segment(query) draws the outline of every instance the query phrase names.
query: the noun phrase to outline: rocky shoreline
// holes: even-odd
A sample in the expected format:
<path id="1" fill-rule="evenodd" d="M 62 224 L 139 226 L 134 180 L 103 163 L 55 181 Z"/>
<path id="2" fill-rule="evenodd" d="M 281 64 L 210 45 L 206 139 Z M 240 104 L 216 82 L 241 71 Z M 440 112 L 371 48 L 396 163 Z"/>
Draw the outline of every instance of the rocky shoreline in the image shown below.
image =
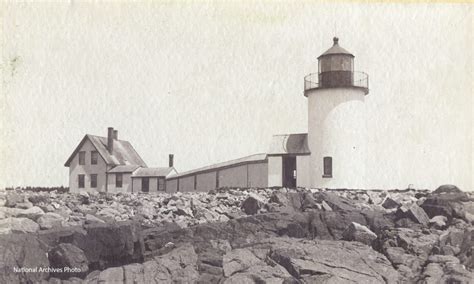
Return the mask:
<path id="1" fill-rule="evenodd" d="M 11 190 L 0 192 L 0 249 L 2 256 L 0 263 L 0 283 L 274 283 L 469 283 L 474 277 L 474 199 L 472 193 L 464 192 L 453 186 L 442 186 L 434 191 L 422 190 L 376 191 L 267 188 L 263 189 L 221 189 L 207 193 L 183 193 L 152 195 L 122 194 L 112 195 L 102 194 L 36 193 Z"/>

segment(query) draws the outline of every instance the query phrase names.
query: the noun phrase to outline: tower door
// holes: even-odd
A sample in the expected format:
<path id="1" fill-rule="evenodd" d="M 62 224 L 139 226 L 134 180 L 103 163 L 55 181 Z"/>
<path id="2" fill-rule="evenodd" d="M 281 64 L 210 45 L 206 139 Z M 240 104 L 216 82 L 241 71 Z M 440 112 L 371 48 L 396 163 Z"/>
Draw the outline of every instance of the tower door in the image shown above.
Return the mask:
<path id="1" fill-rule="evenodd" d="M 294 156 L 290 156 L 286 157 L 284 156 L 282 160 L 283 165 L 282 166 L 282 171 L 283 171 L 282 175 L 283 179 L 282 183 L 283 187 L 288 187 L 295 188 L 297 184 L 296 179 L 296 157 Z"/>

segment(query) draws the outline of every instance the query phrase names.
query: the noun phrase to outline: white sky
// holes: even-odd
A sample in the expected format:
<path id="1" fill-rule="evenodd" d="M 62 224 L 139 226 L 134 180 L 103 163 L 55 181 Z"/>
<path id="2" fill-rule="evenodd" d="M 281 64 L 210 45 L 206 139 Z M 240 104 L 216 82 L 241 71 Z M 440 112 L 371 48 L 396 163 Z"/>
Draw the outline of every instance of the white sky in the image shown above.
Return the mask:
<path id="1" fill-rule="evenodd" d="M 182 171 L 255 153 L 266 152 L 273 134 L 307 132 L 307 100 L 303 95 L 303 77 L 308 73 L 317 72 L 316 58 L 332 45 L 332 38 L 336 32 L 341 46 L 355 54 L 356 70 L 367 72 L 370 77 L 370 93 L 366 98 L 370 132 L 369 143 L 372 167 L 381 169 L 372 175 L 381 187 L 405 187 L 410 183 L 420 187 L 435 187 L 441 183 L 454 183 L 465 189 L 473 189 L 472 122 L 473 96 L 473 13 L 471 4 L 311 4 L 282 3 L 224 4 L 83 4 L 72 1 L 62 4 L 0 4 L 2 23 L 2 94 L 0 102 L 0 186 L 33 185 L 50 186 L 68 183 L 68 170 L 62 165 L 86 133 L 105 136 L 107 127 L 112 126 L 119 130 L 119 138 L 129 140 L 149 166 L 167 166 L 168 153 L 175 153 L 175 166 Z M 397 185 L 390 181 L 392 176 L 397 176 Z"/>

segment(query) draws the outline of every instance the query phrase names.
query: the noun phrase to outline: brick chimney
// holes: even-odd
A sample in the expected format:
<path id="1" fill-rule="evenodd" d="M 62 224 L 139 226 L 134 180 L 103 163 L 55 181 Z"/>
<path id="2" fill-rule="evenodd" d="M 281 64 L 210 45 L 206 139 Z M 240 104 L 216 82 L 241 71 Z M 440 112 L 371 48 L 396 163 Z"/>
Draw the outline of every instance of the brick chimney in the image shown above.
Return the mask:
<path id="1" fill-rule="evenodd" d="M 114 131 L 113 127 L 108 127 L 107 144 L 107 148 L 110 154 L 112 154 L 113 150 L 114 133 Z"/>
<path id="2" fill-rule="evenodd" d="M 173 154 L 169 154 L 169 167 L 173 167 L 174 165 L 174 156 Z"/>
<path id="3" fill-rule="evenodd" d="M 118 140 L 118 130 L 114 130 L 113 132 L 113 136 L 114 140 Z"/>

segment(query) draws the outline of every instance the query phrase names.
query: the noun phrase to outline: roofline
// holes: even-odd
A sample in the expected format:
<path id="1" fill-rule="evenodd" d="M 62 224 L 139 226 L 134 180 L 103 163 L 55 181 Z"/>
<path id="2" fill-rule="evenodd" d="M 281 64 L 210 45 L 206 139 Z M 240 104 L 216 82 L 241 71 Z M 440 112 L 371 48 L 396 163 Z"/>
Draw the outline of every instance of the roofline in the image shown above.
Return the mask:
<path id="1" fill-rule="evenodd" d="M 130 147 L 135 153 L 137 157 L 139 157 L 144 166 L 145 167 L 149 167 L 148 166 L 146 163 L 135 149 L 132 144 L 133 143 L 128 142 L 130 141 L 121 140 L 117 140 L 119 141 L 123 141 L 127 142 L 130 146 Z M 140 167 L 144 167 L 143 166 L 140 165 Z"/>
<path id="2" fill-rule="evenodd" d="M 96 151 L 97 151 L 104 161 L 105 164 L 109 166 L 110 165 L 118 166 L 123 164 L 107 163 L 107 162 L 105 158 L 100 152 L 89 137 L 89 136 L 93 136 L 103 138 L 107 138 L 103 136 L 102 136 L 87 134 L 85 134 L 78 145 L 70 156 L 67 160 L 64 165 L 65 167 L 69 167 L 70 164 L 72 160 L 77 153 L 85 142 L 86 138 L 90 141 Z M 129 141 L 125 140 L 116 140 L 119 141 L 125 142 L 129 144 L 131 148 L 140 159 L 144 166 L 144 167 L 148 167 L 145 162 L 134 148 L 132 144 Z M 137 165 L 137 166 L 142 167 L 141 165 Z"/>
<path id="3" fill-rule="evenodd" d="M 173 172 L 173 171 L 177 173 L 177 170 L 173 167 L 161 167 L 164 168 L 169 169 L 169 172 L 165 175 L 149 175 L 137 176 L 133 176 L 133 173 L 131 177 L 132 178 L 149 177 L 163 177 L 165 178 Z M 147 167 L 140 167 L 136 169 L 132 172 L 132 173 L 140 169 L 141 168 L 149 168 Z"/>
<path id="4" fill-rule="evenodd" d="M 134 178 L 141 178 L 146 177 L 150 178 L 154 177 L 158 177 L 158 178 L 162 177 L 166 179 L 166 176 L 160 175 L 151 175 L 137 176 L 133 176 L 132 174 L 131 178 L 133 179 Z"/>
<path id="5" fill-rule="evenodd" d="M 104 161 L 106 165 L 110 165 L 111 164 L 107 164 L 105 157 L 103 157 L 100 153 L 97 148 L 88 136 L 90 135 L 88 134 L 86 134 L 81 140 L 80 142 L 74 150 L 73 152 L 67 160 L 64 165 L 65 167 L 69 167 L 72 160 L 77 153 L 88 138 L 89 140 L 96 151 L 97 151 Z"/>
<path id="6" fill-rule="evenodd" d="M 140 168 L 142 167 L 138 165 L 132 165 L 137 167 L 132 170 L 128 171 L 127 169 L 127 171 L 113 172 L 111 171 L 114 170 L 116 167 L 121 166 L 128 166 L 126 165 L 117 165 L 113 168 L 110 168 L 112 169 L 106 171 L 106 174 L 110 174 L 123 173 L 132 173 L 139 169 Z"/>
<path id="7" fill-rule="evenodd" d="M 280 154 L 272 153 L 267 154 L 267 156 L 273 157 L 276 156 L 308 156 L 312 154 L 309 152 L 307 153 L 284 153 Z"/>
<path id="8" fill-rule="evenodd" d="M 267 158 L 268 154 L 263 154 L 261 155 L 265 155 L 265 159 L 259 160 L 248 161 L 244 161 L 237 163 L 223 166 L 206 169 L 201 170 L 197 169 L 189 171 L 189 173 L 186 172 L 172 176 L 166 178 L 166 180 L 174 180 L 187 177 L 192 176 L 199 174 L 209 173 L 210 172 L 222 170 L 247 164 L 253 164 L 268 163 L 268 159 Z M 260 154 L 256 154 L 254 155 L 258 155 Z M 233 161 L 231 160 L 232 161 L 227 161 L 229 162 Z M 249 157 L 251 156 L 246 156 Z"/>
<path id="9" fill-rule="evenodd" d="M 323 54 L 317 57 L 317 59 L 319 59 L 323 57 L 331 56 L 336 55 L 342 55 L 349 56 L 355 58 L 355 56 L 353 54 L 349 53 L 331 53 L 327 54 Z"/>
<path id="10" fill-rule="evenodd" d="M 144 166 L 138 165 L 140 167 L 148 167 L 148 166 L 139 154 L 135 149 L 130 141 L 126 140 L 119 139 L 115 140 L 118 141 L 125 142 L 129 144 L 131 149 L 132 150 L 134 151 L 137 157 L 139 157 Z M 104 136 L 100 136 L 96 135 L 86 134 L 87 137 L 88 135 L 97 137 L 101 138 L 108 139 L 108 138 Z M 123 165 L 121 164 L 107 164 L 110 165 Z"/>
<path id="11" fill-rule="evenodd" d="M 273 137 L 276 136 L 282 136 L 297 135 L 308 135 L 308 133 L 289 133 L 287 134 L 276 134 L 272 135 Z"/>

